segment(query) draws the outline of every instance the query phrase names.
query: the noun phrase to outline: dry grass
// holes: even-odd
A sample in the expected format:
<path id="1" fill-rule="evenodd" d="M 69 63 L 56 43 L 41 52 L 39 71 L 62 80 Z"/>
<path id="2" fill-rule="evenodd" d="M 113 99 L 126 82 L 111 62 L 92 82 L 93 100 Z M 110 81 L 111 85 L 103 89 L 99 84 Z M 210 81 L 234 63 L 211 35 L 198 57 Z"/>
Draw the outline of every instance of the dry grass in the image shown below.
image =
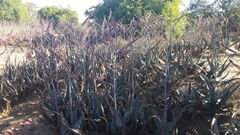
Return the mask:
<path id="1" fill-rule="evenodd" d="M 19 41 L 30 40 L 37 36 L 41 35 L 43 28 L 38 21 L 32 22 L 26 22 L 19 24 L 12 22 L 5 21 L 1 20 L 0 23 L 0 44 L 3 45 L 16 45 Z"/>
<path id="2" fill-rule="evenodd" d="M 1 53 L 0 58 L 1 56 L 0 63 L 0 74 L 5 67 L 6 63 L 10 60 L 10 63 L 16 64 L 20 64 L 24 61 L 26 60 L 25 54 L 26 56 L 27 48 L 25 47 L 21 47 L 21 49 L 19 48 L 13 49 L 16 47 L 10 46 L 0 46 L 0 55 Z"/>

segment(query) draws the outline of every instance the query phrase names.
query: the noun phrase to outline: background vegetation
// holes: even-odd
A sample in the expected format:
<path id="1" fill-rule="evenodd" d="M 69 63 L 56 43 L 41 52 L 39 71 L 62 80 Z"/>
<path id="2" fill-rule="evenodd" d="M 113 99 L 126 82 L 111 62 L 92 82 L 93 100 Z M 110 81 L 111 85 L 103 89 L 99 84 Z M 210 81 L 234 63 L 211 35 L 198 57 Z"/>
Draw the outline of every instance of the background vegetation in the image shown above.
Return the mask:
<path id="1" fill-rule="evenodd" d="M 0 19 L 3 19 L 9 21 L 15 21 L 19 22 L 20 21 L 29 19 L 29 17 L 26 7 L 27 6 L 20 1 L 22 0 L 1 0 L 0 3 Z"/>
<path id="2" fill-rule="evenodd" d="M 96 20 L 99 24 L 100 22 L 101 25 L 104 20 L 104 18 L 111 16 L 114 21 L 120 21 L 124 24 L 128 24 L 134 19 L 139 19 L 140 16 L 153 16 L 154 14 L 159 15 L 161 15 L 164 19 L 172 22 L 173 23 L 169 26 L 177 25 L 173 28 L 177 29 L 173 32 L 177 35 L 181 35 L 183 31 L 182 30 L 184 26 L 187 22 L 185 17 L 181 18 L 181 13 L 179 9 L 179 5 L 181 4 L 181 0 L 166 1 L 160 0 L 137 0 L 139 1 L 131 0 L 117 0 L 119 1 L 113 0 L 103 0 L 103 2 L 86 10 L 85 15 L 86 15 L 90 18 Z M 178 20 L 176 21 L 173 20 Z"/>
<path id="3" fill-rule="evenodd" d="M 53 22 L 54 26 L 60 23 L 72 23 L 76 25 L 78 21 L 78 14 L 74 11 L 73 11 L 69 8 L 60 8 L 53 6 L 49 6 L 51 7 L 43 7 L 43 8 L 39 10 L 38 15 L 39 13 L 39 18 L 42 19 L 46 20 L 51 21 Z"/>
<path id="4" fill-rule="evenodd" d="M 240 134 L 240 127 L 239 114 L 233 111 L 234 104 L 228 102 L 235 92 L 239 92 L 239 77 L 228 78 L 228 67 L 233 66 L 238 67 L 237 61 L 233 61 L 228 58 L 222 61 L 221 57 L 226 50 L 236 53 L 232 48 L 239 49 L 239 33 L 238 28 L 239 24 L 238 7 L 237 1 L 219 1 L 210 4 L 206 2 L 192 1 L 187 11 L 180 12 L 178 7 L 181 1 L 161 1 L 157 0 L 123 1 L 106 0 L 85 12 L 89 17 L 81 27 L 75 23 L 77 19 L 73 10 L 54 7 L 45 7 L 39 10 L 39 21 L 18 24 L 11 22 L 3 21 L 2 25 L 6 27 L 19 26 L 28 28 L 29 32 L 24 32 L 23 37 L 16 37 L 12 32 L 5 34 L 6 39 L 0 39 L 3 45 L 12 45 L 16 48 L 27 47 L 26 59 L 20 65 L 7 61 L 1 77 L 0 98 L 3 104 L 32 93 L 36 90 L 42 102 L 40 107 L 43 118 L 50 125 L 57 127 L 62 135 L 91 134 L 154 134 L 158 135 L 187 134 Z M 64 25 L 54 26 L 63 19 Z M 12 39 L 13 43 L 9 43 L 7 39 Z M 214 5 L 212 10 L 210 6 Z"/>

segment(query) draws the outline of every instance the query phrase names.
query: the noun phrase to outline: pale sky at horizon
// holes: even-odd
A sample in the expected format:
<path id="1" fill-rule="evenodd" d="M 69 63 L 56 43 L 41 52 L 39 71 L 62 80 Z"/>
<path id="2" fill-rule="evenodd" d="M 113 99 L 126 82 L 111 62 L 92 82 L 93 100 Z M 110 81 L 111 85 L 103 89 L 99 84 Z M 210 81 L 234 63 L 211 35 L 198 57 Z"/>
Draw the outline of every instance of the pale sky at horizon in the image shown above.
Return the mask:
<path id="1" fill-rule="evenodd" d="M 40 8 L 46 6 L 60 6 L 65 7 L 69 6 L 70 8 L 78 13 L 79 17 L 79 21 L 82 22 L 86 19 L 85 15 L 84 14 L 85 10 L 91 8 L 89 7 L 94 6 L 101 2 L 103 0 L 87 0 L 83 2 L 76 0 L 22 0 L 23 3 L 29 2 L 34 3 Z"/>
<path id="2" fill-rule="evenodd" d="M 87 0 L 83 2 L 76 0 L 23 0 L 21 1 L 25 3 L 28 2 L 34 3 L 40 8 L 46 6 L 60 6 L 65 7 L 69 6 L 70 8 L 78 13 L 79 17 L 79 21 L 82 22 L 86 19 L 85 15 L 84 14 L 85 10 L 91 8 L 89 7 L 94 6 L 103 1 L 101 0 Z M 185 4 L 188 4 L 190 0 L 183 0 L 184 5 Z"/>

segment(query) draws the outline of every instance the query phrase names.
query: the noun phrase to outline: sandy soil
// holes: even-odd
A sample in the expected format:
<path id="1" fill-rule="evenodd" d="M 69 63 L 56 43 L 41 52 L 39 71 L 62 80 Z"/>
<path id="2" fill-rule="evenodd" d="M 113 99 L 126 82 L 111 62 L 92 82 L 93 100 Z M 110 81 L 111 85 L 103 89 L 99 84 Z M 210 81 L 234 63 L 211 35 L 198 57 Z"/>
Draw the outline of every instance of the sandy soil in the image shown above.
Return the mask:
<path id="1" fill-rule="evenodd" d="M 27 60 L 25 58 L 25 54 L 27 50 L 26 48 L 15 47 L 7 46 L 0 46 L 0 73 L 1 73 L 3 68 L 5 67 L 7 60 L 10 60 L 10 62 L 15 63 L 17 63 L 15 64 L 25 61 L 23 60 Z"/>
<path id="2" fill-rule="evenodd" d="M 25 123 L 29 118 L 33 120 L 34 124 L 33 128 L 22 131 L 17 134 L 20 135 L 47 135 L 45 134 L 52 135 L 59 135 L 60 133 L 55 129 L 44 123 L 44 121 L 42 120 L 39 108 L 40 99 L 34 94 L 32 95 L 28 95 L 27 97 L 23 97 L 18 99 L 18 103 L 11 103 L 12 108 L 10 110 L 12 111 L 5 111 L 4 113 L 0 114 L 0 134 L 13 127 L 18 128 L 20 125 L 20 123 Z M 25 59 L 25 54 L 27 50 L 26 48 L 21 48 L 7 47 L 1 46 L 0 49 L 0 73 L 1 73 L 8 59 L 10 58 L 10 62 L 13 62 L 17 64 L 23 62 Z"/>
<path id="3" fill-rule="evenodd" d="M 39 106 L 40 101 L 36 95 L 37 94 L 32 94 L 34 95 L 29 95 L 25 98 L 24 99 L 20 99 L 18 104 L 13 105 L 13 108 L 11 108 L 11 112 L 6 116 L 0 116 L 0 124 L 3 132 L 7 130 L 7 129 L 11 129 L 12 127 L 19 128 L 21 122 L 24 123 L 29 119 L 32 119 L 34 123 L 31 127 L 25 130 L 18 133 L 18 135 L 59 135 L 60 133 L 54 128 L 49 126 L 43 121 L 40 113 Z"/>

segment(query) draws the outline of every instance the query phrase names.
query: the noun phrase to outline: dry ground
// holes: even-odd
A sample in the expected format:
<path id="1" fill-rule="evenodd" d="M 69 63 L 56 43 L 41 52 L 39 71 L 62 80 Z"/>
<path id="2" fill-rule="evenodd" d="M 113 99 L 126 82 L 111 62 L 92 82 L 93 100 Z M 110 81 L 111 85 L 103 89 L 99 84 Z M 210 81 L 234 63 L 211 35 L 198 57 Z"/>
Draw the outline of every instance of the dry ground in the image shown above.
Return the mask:
<path id="1" fill-rule="evenodd" d="M 4 68 L 7 61 L 10 56 L 10 62 L 18 63 L 24 61 L 22 60 L 26 60 L 25 59 L 24 55 L 25 57 L 26 48 L 16 48 L 8 46 L 0 46 L 0 70 L 1 72 L 3 68 Z"/>
<path id="2" fill-rule="evenodd" d="M 2 127 L 4 131 L 5 130 L 12 127 L 18 127 L 20 122 L 24 122 L 29 118 L 33 119 L 35 123 L 35 126 L 29 130 L 27 130 L 21 133 L 23 135 L 56 135 L 60 134 L 57 130 L 52 127 L 50 127 L 46 124 L 45 124 L 41 118 L 41 115 L 39 109 L 39 105 L 40 101 L 36 95 L 37 94 L 33 94 L 23 98 L 24 99 L 19 99 L 19 103 L 14 104 L 12 108 L 10 113 L 4 116 L 4 114 L 0 115 L 0 130 Z M 227 57 L 225 56 L 230 56 L 230 60 L 232 60 L 231 68 L 229 68 L 230 73 L 229 73 L 228 77 L 230 78 L 235 77 L 240 77 L 240 70 L 238 66 L 240 66 L 240 53 L 238 50 L 238 54 L 233 54 L 232 52 L 228 51 L 226 53 L 221 59 L 223 62 Z M 27 49 L 22 50 L 18 48 L 12 53 L 11 57 L 11 61 L 14 62 L 15 58 L 18 58 L 16 62 L 21 62 L 21 60 L 24 60 L 24 54 L 26 50 Z M 239 109 L 240 105 L 240 92 L 239 89 L 231 99 L 230 102 L 234 103 L 234 111 L 240 111 Z M 12 48 L 8 47 L 6 53 L 5 51 L 4 55 L 0 55 L 0 69 L 4 67 L 8 54 L 11 52 Z M 0 54 L 7 48 L 4 47 L 0 47 Z"/>
<path id="3" fill-rule="evenodd" d="M 20 122 L 24 122 L 29 118 L 33 119 L 34 123 L 34 128 L 32 128 L 28 130 L 20 132 L 19 135 L 59 135 L 58 131 L 52 127 L 51 127 L 44 123 L 44 121 L 42 120 L 39 108 L 40 99 L 35 95 L 37 94 L 33 94 L 31 95 L 26 96 L 28 97 L 19 98 L 18 103 L 12 103 L 12 105 L 11 112 L 7 112 L 0 114 L 0 133 L 1 135 L 1 130 L 4 131 L 13 127 L 19 127 Z M 26 48 L 16 48 L 15 51 L 13 47 L 7 47 L 1 46 L 0 49 L 0 60 L 0 73 L 1 73 L 3 69 L 10 54 L 10 61 L 18 63 L 26 59 L 25 58 Z"/>
<path id="4" fill-rule="evenodd" d="M 21 122 L 23 122 L 23 123 L 29 119 L 29 118 L 33 120 L 35 122 L 34 123 L 33 127 L 27 130 L 25 130 L 19 133 L 18 135 L 59 135 L 60 133 L 54 128 L 49 126 L 43 121 L 40 113 L 39 106 L 40 101 L 36 95 L 37 94 L 32 94 L 34 95 L 29 95 L 25 98 L 24 99 L 20 99 L 18 104 L 13 105 L 13 107 L 8 115 L 4 117 L 5 116 L 0 116 L 0 124 L 2 125 L 3 131 L 7 131 L 6 130 L 11 128 L 12 127 L 19 127 Z"/>

